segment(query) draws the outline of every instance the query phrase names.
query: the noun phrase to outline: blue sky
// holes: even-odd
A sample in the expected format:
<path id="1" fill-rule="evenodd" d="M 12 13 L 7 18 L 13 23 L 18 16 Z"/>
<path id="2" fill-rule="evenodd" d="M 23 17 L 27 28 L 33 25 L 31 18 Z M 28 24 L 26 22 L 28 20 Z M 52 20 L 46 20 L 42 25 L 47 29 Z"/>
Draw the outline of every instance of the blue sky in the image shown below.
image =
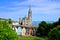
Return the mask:
<path id="1" fill-rule="evenodd" d="M 20 19 L 18 18 L 24 17 L 28 15 L 29 6 L 31 3 L 32 9 L 32 15 L 33 13 L 32 17 L 33 15 L 32 20 L 35 21 L 44 21 L 42 20 L 47 21 L 57 21 L 58 19 L 59 17 L 60 19 L 60 0 L 0 0 L 0 18 L 12 18 L 10 19 L 18 21 Z"/>

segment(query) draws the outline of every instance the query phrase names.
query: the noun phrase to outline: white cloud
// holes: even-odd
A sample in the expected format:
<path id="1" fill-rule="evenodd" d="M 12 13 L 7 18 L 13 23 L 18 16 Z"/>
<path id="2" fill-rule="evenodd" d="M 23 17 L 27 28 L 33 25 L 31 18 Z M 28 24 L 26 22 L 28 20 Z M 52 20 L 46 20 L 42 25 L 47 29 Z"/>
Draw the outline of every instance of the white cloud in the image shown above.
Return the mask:
<path id="1" fill-rule="evenodd" d="M 28 12 L 28 8 L 30 7 L 28 7 L 31 3 L 32 7 L 32 10 L 33 14 L 37 14 L 39 16 L 38 14 L 46 14 L 55 15 L 60 15 L 59 12 L 60 14 L 60 11 L 58 10 L 54 10 L 52 9 L 59 8 L 60 8 L 60 3 L 55 2 L 51 2 L 47 0 L 29 0 L 21 2 L 15 1 L 17 2 L 11 2 L 12 5 L 10 5 L 14 7 L 7 7 L 9 6 L 4 7 L 0 7 L 0 8 L 4 8 L 8 10 L 12 10 L 12 13 L 11 11 L 7 13 L 6 11 L 6 13 L 11 15 L 15 15 L 16 18 L 16 16 L 21 17 L 26 16 Z M 34 19 L 36 17 L 37 18 L 35 15 Z"/>
<path id="2" fill-rule="evenodd" d="M 36 13 L 39 12 L 40 14 L 41 12 L 45 14 L 46 13 L 48 14 L 52 12 L 53 13 L 54 11 L 56 12 L 55 10 L 52 10 L 52 9 L 57 8 L 59 7 L 60 8 L 60 4 L 59 3 L 53 3 L 53 2 L 50 2 L 48 0 L 27 0 L 28 1 L 18 2 L 17 0 L 16 2 L 11 2 L 12 5 L 11 6 L 16 6 L 16 7 L 2 7 L 2 8 L 5 8 L 5 9 L 12 10 L 16 12 L 22 11 L 29 8 L 30 7 L 26 8 L 26 7 L 22 7 L 26 5 L 26 6 L 29 6 L 31 2 L 31 5 L 32 5 L 33 14 L 35 11 Z M 33 7 L 33 6 L 35 6 Z M 40 12 L 40 11 L 42 11 Z M 0 8 L 1 8 L 1 7 Z M 52 11 L 51 10 L 52 10 Z M 57 12 L 58 12 L 58 11 Z"/>

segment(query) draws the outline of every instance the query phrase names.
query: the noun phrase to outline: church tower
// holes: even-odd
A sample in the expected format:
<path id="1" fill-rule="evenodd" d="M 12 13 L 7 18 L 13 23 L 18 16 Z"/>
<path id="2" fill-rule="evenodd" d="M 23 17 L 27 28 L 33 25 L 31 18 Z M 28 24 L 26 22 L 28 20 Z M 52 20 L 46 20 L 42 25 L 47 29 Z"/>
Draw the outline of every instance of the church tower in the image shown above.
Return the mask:
<path id="1" fill-rule="evenodd" d="M 28 16 L 28 25 L 31 26 L 32 26 L 32 13 L 31 6 L 29 7 Z"/>

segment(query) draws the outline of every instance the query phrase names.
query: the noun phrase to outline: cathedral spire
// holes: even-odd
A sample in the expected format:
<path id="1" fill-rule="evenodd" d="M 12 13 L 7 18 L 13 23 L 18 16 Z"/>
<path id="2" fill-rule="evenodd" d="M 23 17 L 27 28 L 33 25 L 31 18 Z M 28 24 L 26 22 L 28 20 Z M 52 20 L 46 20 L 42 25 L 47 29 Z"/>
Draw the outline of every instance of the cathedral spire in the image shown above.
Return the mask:
<path id="1" fill-rule="evenodd" d="M 30 18 L 31 17 L 32 19 L 32 13 L 31 6 L 30 4 L 28 14 L 28 18 Z"/>
<path id="2" fill-rule="evenodd" d="M 29 12 L 32 12 L 31 7 L 31 5 L 29 5 Z"/>
<path id="3" fill-rule="evenodd" d="M 32 14 L 31 5 L 29 6 L 28 17 L 29 21 L 29 25 L 32 25 Z"/>

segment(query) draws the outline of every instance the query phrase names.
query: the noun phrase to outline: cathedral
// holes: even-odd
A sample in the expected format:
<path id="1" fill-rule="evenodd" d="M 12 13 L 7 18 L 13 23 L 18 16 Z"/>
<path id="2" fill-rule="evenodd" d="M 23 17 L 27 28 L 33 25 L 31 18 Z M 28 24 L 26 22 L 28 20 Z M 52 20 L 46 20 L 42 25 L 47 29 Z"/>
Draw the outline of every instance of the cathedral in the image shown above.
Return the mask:
<path id="1" fill-rule="evenodd" d="M 30 27 L 32 26 L 32 12 L 31 7 L 29 7 L 28 16 L 29 17 L 19 18 L 19 23 L 21 26 L 25 26 Z"/>
<path id="2" fill-rule="evenodd" d="M 32 10 L 31 10 L 31 6 L 29 7 L 29 10 L 28 10 L 28 17 L 19 18 L 19 22 L 18 23 L 16 22 L 16 23 L 13 23 L 13 26 L 11 27 L 16 30 L 17 33 L 17 29 L 19 29 L 19 32 L 18 32 L 20 35 L 25 36 L 28 35 L 29 36 L 35 35 L 36 31 L 37 28 L 33 26 L 32 26 Z M 16 26 L 17 24 L 18 26 Z M 16 28 L 19 27 L 19 28 Z M 19 28 L 20 28 L 20 29 Z"/>

